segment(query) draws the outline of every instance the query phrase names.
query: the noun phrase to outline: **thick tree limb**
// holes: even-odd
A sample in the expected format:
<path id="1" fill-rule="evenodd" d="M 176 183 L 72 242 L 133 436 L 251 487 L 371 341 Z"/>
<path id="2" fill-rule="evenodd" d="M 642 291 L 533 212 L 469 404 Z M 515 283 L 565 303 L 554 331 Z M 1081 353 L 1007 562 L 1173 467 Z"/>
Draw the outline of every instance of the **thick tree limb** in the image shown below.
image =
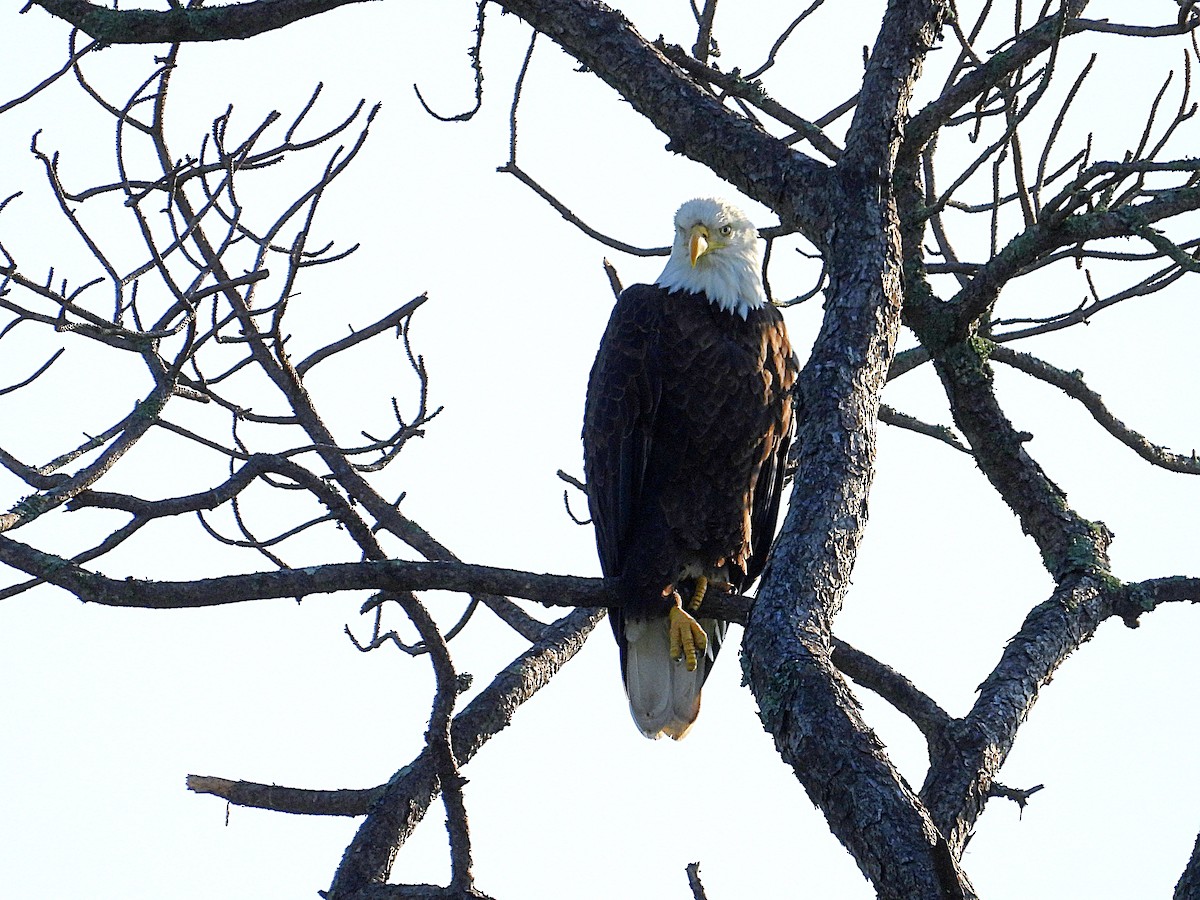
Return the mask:
<path id="1" fill-rule="evenodd" d="M 1136 616 L 1165 602 L 1200 602 L 1200 578 L 1170 578 L 1123 585 L 1110 578 L 1082 575 L 1067 579 L 1048 600 L 1031 610 L 1020 630 L 1007 644 L 997 665 L 979 689 L 979 697 L 965 719 L 955 721 L 950 731 L 952 740 L 932 759 L 921 796 L 953 852 L 960 853 L 990 795 L 994 778 L 1012 749 L 1018 730 L 1037 699 L 1042 688 L 1071 653 L 1090 640 L 1103 620 L 1119 616 L 1129 624 L 1136 624 Z"/>
<path id="2" fill-rule="evenodd" d="M 980 695 L 967 717 L 955 723 L 952 743 L 932 759 L 921 795 L 952 850 L 960 853 L 989 797 L 993 779 L 1010 752 L 1018 730 L 1037 699 L 1039 691 L 1070 653 L 1092 637 L 1097 626 L 1113 612 L 1113 595 L 1099 579 L 1084 577 L 1071 580 L 1030 613 L 1018 634 L 1006 646 L 1000 662 L 980 688 Z"/>
<path id="3" fill-rule="evenodd" d="M 829 273 L 824 323 L 800 382 L 803 411 L 795 492 L 744 637 L 745 668 L 765 725 L 780 752 L 880 895 L 891 898 L 974 897 L 974 892 L 923 807 L 902 779 L 861 717 L 850 691 L 830 660 L 830 625 L 842 602 L 863 528 L 875 453 L 874 425 L 900 322 L 901 289 L 900 242 L 892 185 L 894 158 L 913 84 L 946 10 L 944 3 L 892 1 L 871 56 L 867 78 L 838 169 L 841 191 L 834 204 L 840 211 L 836 229 L 822 245 Z"/>
<path id="4" fill-rule="evenodd" d="M 223 6 L 183 8 L 182 4 L 165 11 L 134 9 L 119 10 L 96 5 L 85 0 L 32 0 L 31 5 L 36 5 L 57 18 L 63 19 L 103 44 L 134 44 L 200 42 L 249 38 L 360 0 L 255 0 Z"/>
<path id="5" fill-rule="evenodd" d="M 992 345 L 980 338 L 950 347 L 935 363 L 946 391 L 956 424 L 972 446 L 977 464 L 1019 519 L 1023 529 L 1037 544 L 1047 569 L 1058 584 L 1072 573 L 1081 571 L 1108 572 L 1107 548 L 1112 536 L 1102 523 L 1090 523 L 1068 506 L 1063 491 L 1049 478 L 1038 463 L 1023 449 L 1027 436 L 1017 431 L 1004 413 L 993 391 L 993 376 L 986 357 Z"/>
<path id="6" fill-rule="evenodd" d="M 1200 900 L 1200 836 L 1198 836 L 1187 864 L 1173 892 L 1173 900 Z"/>

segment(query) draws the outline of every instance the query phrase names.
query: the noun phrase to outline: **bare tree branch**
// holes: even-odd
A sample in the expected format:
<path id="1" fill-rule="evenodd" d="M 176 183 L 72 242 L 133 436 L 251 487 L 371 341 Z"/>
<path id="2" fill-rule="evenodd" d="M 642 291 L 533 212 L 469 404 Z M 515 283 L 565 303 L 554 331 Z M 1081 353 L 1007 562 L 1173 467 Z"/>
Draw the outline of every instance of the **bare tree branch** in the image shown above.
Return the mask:
<path id="1" fill-rule="evenodd" d="M 550 680 L 575 654 L 603 614 L 581 608 L 547 627 L 540 641 L 500 673 L 455 719 L 452 729 L 454 753 L 461 763 L 467 764 L 484 743 L 510 723 L 515 710 Z M 365 886 L 385 881 L 398 848 L 407 840 L 440 789 L 428 748 L 417 759 L 397 772 L 389 781 L 347 850 L 327 896 L 331 900 L 353 896 Z"/>
<path id="2" fill-rule="evenodd" d="M 1200 463 L 1194 452 L 1188 455 L 1174 453 L 1161 446 L 1152 443 L 1139 433 L 1131 429 L 1110 413 L 1099 395 L 1087 387 L 1080 372 L 1065 372 L 1029 354 L 1021 353 L 996 344 L 989 351 L 989 357 L 1026 373 L 1058 388 L 1070 397 L 1080 402 L 1100 425 L 1114 437 L 1153 465 L 1172 471 L 1189 474 L 1200 474 Z"/>
<path id="3" fill-rule="evenodd" d="M 246 39 L 360 0 L 254 0 L 217 7 L 179 6 L 160 12 L 137 9 L 119 10 L 98 6 L 85 0 L 31 0 L 28 6 L 37 6 L 54 16 L 63 19 L 103 44 L 143 44 Z"/>
<path id="4" fill-rule="evenodd" d="M 691 862 L 686 868 L 686 872 L 690 888 L 693 896 L 693 900 L 707 900 L 707 895 L 699 874 L 700 862 Z"/>
<path id="5" fill-rule="evenodd" d="M 673 62 L 679 65 L 693 76 L 717 87 L 727 94 L 744 100 L 795 131 L 797 135 L 810 142 L 816 150 L 832 161 L 837 161 L 842 155 L 842 149 L 826 136 L 821 128 L 790 111 L 780 103 L 769 97 L 760 83 L 747 80 L 737 74 L 721 72 L 688 55 L 681 47 L 660 41 L 653 45 Z"/>
<path id="6" fill-rule="evenodd" d="M 708 166 L 746 194 L 773 208 L 783 222 L 820 222 L 822 209 L 817 201 L 829 176 L 824 168 L 774 140 L 756 124 L 721 105 L 720 101 L 697 85 L 634 30 L 629 21 L 615 11 L 581 0 L 558 0 L 552 4 L 530 0 L 497 0 L 500 6 L 517 15 L 548 36 L 605 81 L 637 110 L 672 139 L 669 148 Z"/>
<path id="7" fill-rule="evenodd" d="M 900 673 L 842 640 L 834 638 L 831 659 L 838 669 L 859 684 L 873 691 L 912 721 L 924 735 L 932 751 L 947 740 L 953 720 L 936 702 Z"/>
<path id="8" fill-rule="evenodd" d="M 357 817 L 365 814 L 374 800 L 382 794 L 383 786 L 360 790 L 322 790 L 300 789 L 243 781 L 236 781 L 214 776 L 187 775 L 187 789 L 196 793 L 214 795 L 236 805 L 302 815 L 342 816 Z"/>
<path id="9" fill-rule="evenodd" d="M 962 443 L 947 426 L 931 425 L 906 414 L 898 411 L 885 404 L 880 404 L 878 417 L 881 422 L 928 436 L 947 444 L 955 449 L 970 455 L 972 451 Z"/>
<path id="10" fill-rule="evenodd" d="M 845 209 L 870 209 L 869 215 L 846 215 L 825 253 L 829 268 L 825 323 L 800 380 L 804 414 L 796 481 L 807 490 L 794 492 L 775 552 L 753 608 L 743 644 L 746 671 L 759 703 L 760 715 L 777 748 L 879 893 L 900 897 L 974 897 L 974 892 L 955 858 L 864 722 L 848 689 L 830 662 L 829 628 L 849 581 L 851 561 L 861 535 L 874 452 L 874 424 L 899 325 L 901 272 L 894 197 L 879 205 L 879 191 L 892 183 L 896 149 L 913 84 L 947 10 L 943 3 L 890 4 L 878 36 L 839 168 L 848 184 L 872 195 L 872 200 L 844 198 Z M 872 796 L 870 816 L 847 795 Z"/>
<path id="11" fill-rule="evenodd" d="M 1200 836 L 1198 836 L 1191 855 L 1186 866 L 1175 887 L 1173 894 L 1173 900 L 1197 900 L 1200 896 Z"/>

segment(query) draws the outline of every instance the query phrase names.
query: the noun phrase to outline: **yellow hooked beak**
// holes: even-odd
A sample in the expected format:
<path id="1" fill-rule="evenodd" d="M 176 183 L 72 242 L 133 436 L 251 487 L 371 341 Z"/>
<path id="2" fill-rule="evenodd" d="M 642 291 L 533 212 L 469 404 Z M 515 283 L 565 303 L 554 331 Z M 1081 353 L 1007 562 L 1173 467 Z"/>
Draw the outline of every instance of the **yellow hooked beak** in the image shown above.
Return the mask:
<path id="1" fill-rule="evenodd" d="M 706 226 L 702 224 L 696 224 L 690 229 L 688 240 L 690 259 L 690 264 L 694 268 L 699 258 L 710 250 L 710 234 Z"/>

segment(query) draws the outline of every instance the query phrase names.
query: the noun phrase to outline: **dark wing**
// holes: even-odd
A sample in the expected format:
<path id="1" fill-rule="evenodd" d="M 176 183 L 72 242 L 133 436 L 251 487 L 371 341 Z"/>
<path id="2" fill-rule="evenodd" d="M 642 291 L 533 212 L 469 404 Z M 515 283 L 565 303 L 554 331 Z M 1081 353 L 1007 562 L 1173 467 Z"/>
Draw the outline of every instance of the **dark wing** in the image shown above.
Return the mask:
<path id="1" fill-rule="evenodd" d="M 613 310 L 590 375 L 585 408 L 583 433 L 585 473 L 589 502 L 602 569 L 607 577 L 620 575 L 633 516 L 639 505 L 660 391 L 656 364 L 658 324 L 662 313 L 662 289 L 648 285 L 633 285 L 622 293 Z"/>
<path id="2" fill-rule="evenodd" d="M 752 500 L 751 521 L 751 548 L 745 581 L 734 586 L 739 593 L 745 592 L 761 573 L 767 561 L 774 538 L 790 449 L 795 430 L 793 391 L 798 371 L 798 363 L 789 344 L 782 318 L 774 307 L 768 307 L 772 324 L 766 329 L 765 338 L 768 344 L 764 366 L 772 375 L 778 404 L 777 417 L 773 417 L 767 440 L 777 442 L 765 459 L 759 471 Z"/>

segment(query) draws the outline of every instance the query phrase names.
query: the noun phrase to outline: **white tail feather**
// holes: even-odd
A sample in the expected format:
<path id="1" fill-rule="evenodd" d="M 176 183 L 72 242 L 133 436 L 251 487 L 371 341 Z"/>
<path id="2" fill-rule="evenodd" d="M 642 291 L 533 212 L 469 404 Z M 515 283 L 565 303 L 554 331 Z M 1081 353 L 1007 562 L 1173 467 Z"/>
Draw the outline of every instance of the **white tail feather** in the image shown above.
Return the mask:
<path id="1" fill-rule="evenodd" d="M 700 620 L 709 636 L 709 645 L 693 672 L 688 672 L 683 662 L 671 659 L 667 617 L 640 620 L 627 620 L 625 624 L 626 654 L 625 683 L 631 714 L 640 731 L 647 737 L 655 739 L 665 734 L 676 740 L 685 736 L 699 713 L 701 688 L 713 658 L 715 623 L 710 620 Z"/>

